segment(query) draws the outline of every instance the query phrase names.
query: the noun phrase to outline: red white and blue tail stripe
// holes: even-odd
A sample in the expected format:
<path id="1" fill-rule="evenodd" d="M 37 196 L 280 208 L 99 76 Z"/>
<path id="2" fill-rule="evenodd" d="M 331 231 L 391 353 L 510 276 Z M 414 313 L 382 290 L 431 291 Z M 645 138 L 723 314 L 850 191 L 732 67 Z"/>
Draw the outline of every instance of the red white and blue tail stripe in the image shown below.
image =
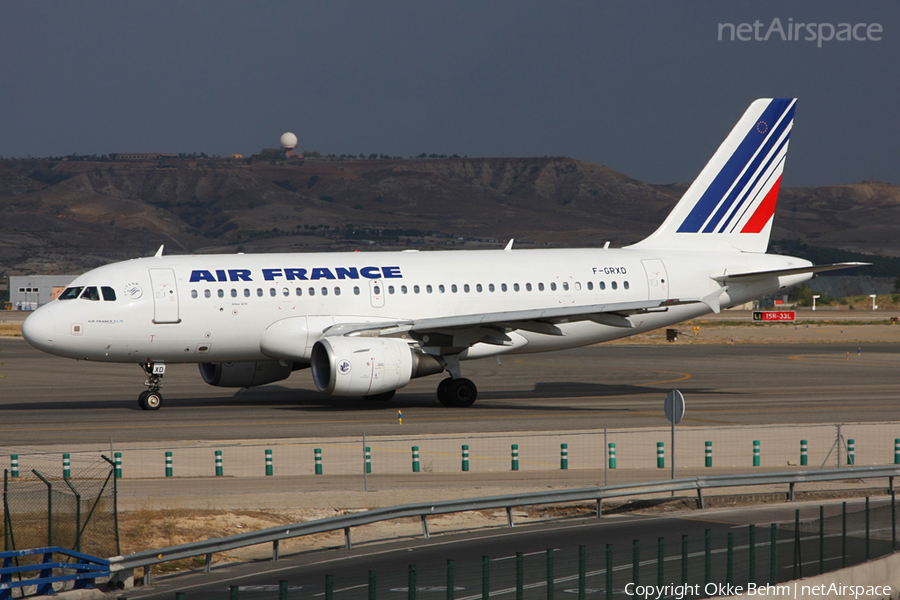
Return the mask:
<path id="1" fill-rule="evenodd" d="M 649 237 L 635 245 L 640 247 L 724 250 L 731 248 L 748 252 L 766 252 L 796 105 L 796 99 L 760 99 L 753 102 L 659 229 Z"/>

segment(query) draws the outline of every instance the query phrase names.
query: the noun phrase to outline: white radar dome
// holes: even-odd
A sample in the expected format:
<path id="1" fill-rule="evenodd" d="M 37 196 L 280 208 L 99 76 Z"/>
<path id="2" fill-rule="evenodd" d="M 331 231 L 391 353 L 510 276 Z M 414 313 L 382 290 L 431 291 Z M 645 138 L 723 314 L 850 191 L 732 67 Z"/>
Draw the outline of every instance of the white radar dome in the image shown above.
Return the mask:
<path id="1" fill-rule="evenodd" d="M 282 148 L 295 148 L 298 142 L 298 139 L 296 135 L 290 132 L 286 132 L 281 136 L 280 141 Z"/>

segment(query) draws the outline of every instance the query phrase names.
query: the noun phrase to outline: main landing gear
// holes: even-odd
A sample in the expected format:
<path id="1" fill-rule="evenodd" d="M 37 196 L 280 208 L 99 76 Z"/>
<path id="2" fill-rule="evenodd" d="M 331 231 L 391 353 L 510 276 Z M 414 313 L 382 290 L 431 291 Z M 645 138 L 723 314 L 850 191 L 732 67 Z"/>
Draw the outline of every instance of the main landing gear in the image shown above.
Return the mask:
<path id="1" fill-rule="evenodd" d="M 148 378 L 144 384 L 149 388 L 138 396 L 138 404 L 142 410 L 157 410 L 162 406 L 163 398 L 159 391 L 162 387 L 161 380 L 165 370 L 165 364 L 148 362 L 140 365 L 145 372 Z"/>
<path id="2" fill-rule="evenodd" d="M 458 355 L 444 356 L 446 368 L 451 376 L 441 381 L 437 389 L 437 395 L 438 399 L 442 405 L 450 407 L 469 407 L 473 405 L 477 398 L 477 386 L 470 380 L 462 377 L 459 362 Z"/>

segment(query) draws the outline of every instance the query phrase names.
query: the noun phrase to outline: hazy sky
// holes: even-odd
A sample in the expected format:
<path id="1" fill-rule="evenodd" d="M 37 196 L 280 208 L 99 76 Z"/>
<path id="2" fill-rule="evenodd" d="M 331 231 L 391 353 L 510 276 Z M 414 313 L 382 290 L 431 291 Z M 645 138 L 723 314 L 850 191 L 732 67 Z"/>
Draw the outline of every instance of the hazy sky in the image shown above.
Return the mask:
<path id="1" fill-rule="evenodd" d="M 329 153 L 382 153 L 407 157 L 421 152 L 475 156 L 566 156 L 601 163 L 647 182 L 691 181 L 753 98 L 791 95 L 799 98 L 784 184 L 813 185 L 876 179 L 900 183 L 900 5 L 894 0 L 858 2 L 798 1 L 697 2 L 509 1 L 173 1 L 163 2 L 0 0 L 0 157 L 16 157 L 149 151 L 248 154 L 276 145 L 282 131 L 297 133 L 300 148 Z M 801 41 L 783 41 L 776 30 L 767 41 L 731 41 L 728 28 L 719 42 L 720 24 L 760 23 L 763 36 L 777 17 L 785 31 L 790 23 L 817 23 L 801 30 Z M 841 23 L 866 24 L 855 30 L 866 41 L 805 41 L 811 31 L 824 38 Z"/>

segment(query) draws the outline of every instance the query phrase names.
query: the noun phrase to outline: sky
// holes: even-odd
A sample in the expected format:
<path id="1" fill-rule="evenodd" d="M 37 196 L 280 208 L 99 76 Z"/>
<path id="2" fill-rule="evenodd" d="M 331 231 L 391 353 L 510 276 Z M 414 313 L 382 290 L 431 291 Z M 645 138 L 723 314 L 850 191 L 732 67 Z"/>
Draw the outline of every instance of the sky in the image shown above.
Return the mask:
<path id="1" fill-rule="evenodd" d="M 784 179 L 788 186 L 825 185 L 875 179 L 900 185 L 900 4 L 895 0 L 843 1 L 601 1 L 462 0 L 443 2 L 380 0 L 161 1 L 157 2 L 0 0 L 0 154 L 3 158 L 142 152 L 249 154 L 277 146 L 281 133 L 292 130 L 299 138 L 298 149 L 338 154 L 375 153 L 407 157 L 423 152 L 474 157 L 564 156 L 602 164 L 649 183 L 691 182 L 751 101 L 762 96 L 799 98 Z M 782 40 L 775 19 L 787 36 L 788 24 L 816 24 L 800 28 L 800 40 Z M 849 23 L 860 39 L 838 40 L 841 23 Z"/>

